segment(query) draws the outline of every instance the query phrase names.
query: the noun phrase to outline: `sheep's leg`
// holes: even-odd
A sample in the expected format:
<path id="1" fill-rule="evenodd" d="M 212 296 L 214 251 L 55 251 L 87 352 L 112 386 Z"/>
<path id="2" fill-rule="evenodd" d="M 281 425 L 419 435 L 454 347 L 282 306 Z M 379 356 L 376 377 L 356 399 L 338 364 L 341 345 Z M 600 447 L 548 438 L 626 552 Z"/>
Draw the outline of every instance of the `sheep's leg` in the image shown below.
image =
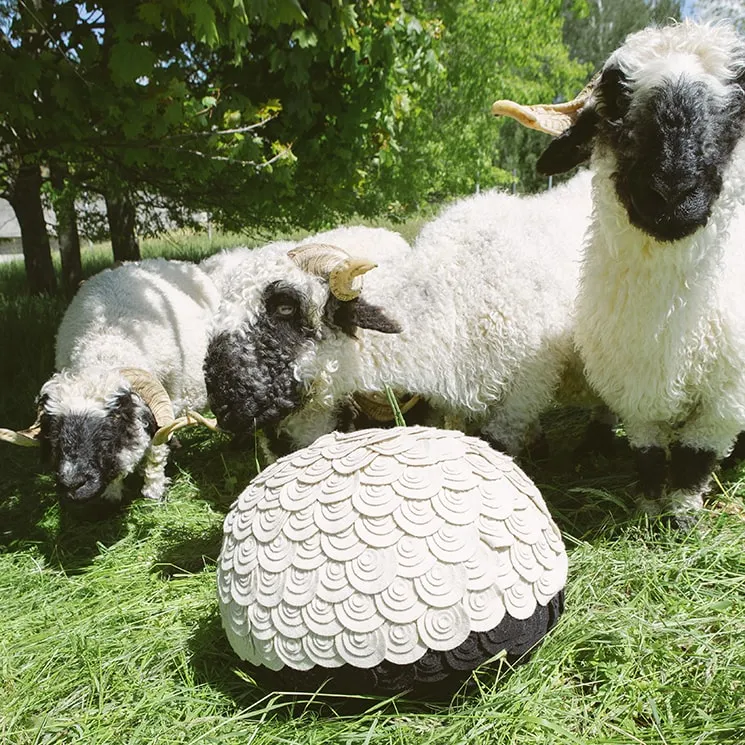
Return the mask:
<path id="1" fill-rule="evenodd" d="M 667 452 L 666 447 L 670 438 L 669 429 L 660 423 L 646 422 L 641 423 L 626 420 L 625 425 L 628 438 L 634 457 L 638 480 L 637 484 L 640 506 L 646 514 L 655 515 L 660 514 L 663 510 L 662 499 L 667 479 Z"/>
<path id="2" fill-rule="evenodd" d="M 514 456 L 518 456 L 529 438 L 528 433 L 534 430 L 535 422 L 505 417 L 501 411 L 498 415 L 491 418 L 481 429 L 480 435 L 496 450 Z"/>
<path id="3" fill-rule="evenodd" d="M 708 490 L 712 473 L 718 461 L 722 460 L 731 451 L 741 429 L 741 424 L 724 418 L 721 414 L 721 407 L 707 406 L 701 404 L 696 413 L 682 428 L 676 442 L 671 448 L 670 486 L 668 496 L 671 511 L 680 527 L 688 527 L 694 519 L 695 513 L 702 509 L 704 496 Z"/>
<path id="4" fill-rule="evenodd" d="M 165 443 L 161 445 L 150 446 L 145 456 L 143 468 L 144 483 L 141 494 L 146 498 L 160 501 L 164 499 L 165 494 L 169 481 L 165 473 L 165 468 L 169 453 L 169 445 Z"/>
<path id="5" fill-rule="evenodd" d="M 574 453 L 579 457 L 587 455 L 602 455 L 611 458 L 615 449 L 615 428 L 618 423 L 618 418 L 604 404 L 593 407 L 591 417 L 581 441 Z"/>
<path id="6" fill-rule="evenodd" d="M 102 499 L 113 503 L 121 501 L 122 497 L 123 489 L 124 475 L 120 475 L 107 486 L 102 495 Z"/>
<path id="7" fill-rule="evenodd" d="M 531 361 L 525 360 L 520 370 L 518 378 L 512 382 L 501 401 L 492 405 L 488 420 L 482 427 L 481 433 L 494 447 L 516 457 L 528 444 L 535 443 L 541 447 L 541 438 L 540 415 L 551 406 L 559 382 L 561 370 L 558 361 L 548 362 L 543 357 Z M 543 446 L 546 456 L 548 448 L 544 440 Z M 538 457 L 538 452 L 534 451 L 534 456 Z"/>
<path id="8" fill-rule="evenodd" d="M 297 448 L 306 447 L 314 442 L 319 436 L 335 431 L 337 424 L 337 410 L 333 407 L 307 405 L 297 412 L 290 415 L 284 419 L 277 429 L 278 434 L 284 435 Z"/>
<path id="9" fill-rule="evenodd" d="M 716 452 L 712 450 L 692 447 L 679 443 L 674 443 L 671 447 L 669 491 L 668 497 L 672 514 L 680 527 L 689 527 L 694 518 L 695 513 L 703 508 L 703 496 L 707 490 L 712 472 L 718 459 Z"/>
<path id="10" fill-rule="evenodd" d="M 539 419 L 539 413 L 531 408 L 523 409 L 518 406 L 509 405 L 505 402 L 481 429 L 481 435 L 494 449 L 517 457 L 528 444 L 535 442 L 540 445 L 543 434 Z M 545 451 L 548 447 L 544 437 Z"/>

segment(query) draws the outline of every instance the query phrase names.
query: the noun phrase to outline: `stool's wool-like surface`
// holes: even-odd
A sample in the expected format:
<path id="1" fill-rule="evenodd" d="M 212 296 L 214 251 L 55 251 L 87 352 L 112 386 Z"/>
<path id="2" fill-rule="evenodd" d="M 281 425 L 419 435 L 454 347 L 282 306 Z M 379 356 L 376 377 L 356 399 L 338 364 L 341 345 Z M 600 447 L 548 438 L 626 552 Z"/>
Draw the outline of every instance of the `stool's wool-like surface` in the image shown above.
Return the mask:
<path id="1" fill-rule="evenodd" d="M 282 458 L 258 475 L 235 502 L 224 523 L 224 540 L 218 563 L 218 592 L 223 625 L 233 649 L 244 661 L 282 673 L 281 679 L 296 690 L 313 690 L 329 678 L 343 691 L 388 693 L 461 680 L 479 664 L 503 651 L 511 663 L 535 645 L 555 623 L 563 609 L 563 591 L 567 574 L 567 558 L 561 537 L 537 488 L 509 458 L 491 449 L 485 442 L 458 432 L 421 427 L 325 434 L 309 447 Z"/>

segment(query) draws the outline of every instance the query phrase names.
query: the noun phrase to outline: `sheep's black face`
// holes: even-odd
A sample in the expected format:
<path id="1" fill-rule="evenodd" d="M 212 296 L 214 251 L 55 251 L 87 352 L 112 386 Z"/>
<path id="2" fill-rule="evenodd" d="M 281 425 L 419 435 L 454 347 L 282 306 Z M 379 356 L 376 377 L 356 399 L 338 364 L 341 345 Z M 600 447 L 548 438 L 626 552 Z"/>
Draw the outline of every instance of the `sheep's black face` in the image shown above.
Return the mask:
<path id="1" fill-rule="evenodd" d="M 123 473 L 123 458 L 138 461 L 144 449 L 156 430 L 156 423 L 148 407 L 129 392 L 121 392 L 103 412 L 54 414 L 43 411 L 41 419 L 41 435 L 42 457 L 50 462 L 55 472 L 58 491 L 61 498 L 76 502 L 85 502 L 101 497 L 108 486 Z M 127 458 L 136 451 L 137 455 Z"/>
<path id="2" fill-rule="evenodd" d="M 294 369 L 299 353 L 316 334 L 308 319 L 309 300 L 296 287 L 286 282 L 276 281 L 268 284 L 263 293 L 262 307 L 254 324 L 245 324 L 239 331 L 218 333 L 209 343 L 204 369 L 206 386 L 211 407 L 221 427 L 236 434 L 249 434 L 255 426 L 260 427 L 277 423 L 301 404 L 301 385 L 295 378 Z"/>
<path id="3" fill-rule="evenodd" d="M 632 224 L 660 241 L 674 241 L 688 236 L 706 224 L 722 188 L 724 176 L 735 146 L 743 131 L 744 98 L 739 87 L 732 84 L 729 96 L 718 95 L 704 82 L 682 77 L 657 85 L 642 95 L 636 90 L 633 106 L 627 81 L 617 68 L 609 68 L 604 71 L 598 90 L 598 138 L 612 148 L 616 157 L 615 188 Z"/>

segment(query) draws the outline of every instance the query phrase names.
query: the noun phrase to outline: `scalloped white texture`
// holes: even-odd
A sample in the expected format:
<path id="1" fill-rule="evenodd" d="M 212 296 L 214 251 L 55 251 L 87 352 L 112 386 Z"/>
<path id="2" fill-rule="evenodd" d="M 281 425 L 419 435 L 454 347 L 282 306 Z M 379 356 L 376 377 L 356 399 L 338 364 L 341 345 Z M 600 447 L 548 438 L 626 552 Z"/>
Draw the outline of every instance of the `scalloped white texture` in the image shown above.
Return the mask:
<path id="1" fill-rule="evenodd" d="M 561 537 L 537 488 L 509 457 L 492 450 L 485 442 L 454 431 L 412 427 L 325 435 L 309 447 L 278 460 L 259 475 L 236 500 L 224 523 L 224 542 L 218 562 L 218 594 L 223 624 L 231 644 L 241 658 L 276 670 L 284 666 L 304 671 L 316 665 L 332 668 L 346 663 L 366 669 L 386 660 L 399 664 L 414 663 L 429 649 L 450 651 L 464 641 L 471 631 L 487 631 L 497 626 L 507 614 L 518 620 L 530 618 L 538 603 L 545 605 L 566 585 L 567 558 Z"/>

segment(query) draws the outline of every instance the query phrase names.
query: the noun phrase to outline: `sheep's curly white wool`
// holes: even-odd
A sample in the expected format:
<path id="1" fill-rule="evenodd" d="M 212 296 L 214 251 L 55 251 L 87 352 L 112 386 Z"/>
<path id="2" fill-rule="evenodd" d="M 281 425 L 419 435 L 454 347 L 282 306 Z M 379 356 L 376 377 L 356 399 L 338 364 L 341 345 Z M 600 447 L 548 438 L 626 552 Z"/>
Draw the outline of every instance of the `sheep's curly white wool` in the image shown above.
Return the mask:
<path id="1" fill-rule="evenodd" d="M 355 391 L 380 391 L 386 386 L 423 395 L 442 415 L 472 431 L 480 431 L 515 455 L 535 433 L 539 415 L 553 402 L 563 376 L 576 368 L 573 344 L 573 306 L 576 294 L 583 235 L 590 219 L 590 174 L 583 171 L 566 184 L 538 195 L 517 197 L 496 190 L 458 201 L 422 229 L 411 251 L 402 260 L 386 262 L 366 275 L 362 298 L 380 308 L 403 327 L 401 334 L 382 334 L 361 329 L 356 340 L 340 334 L 326 334 L 301 354 L 296 372 L 307 390 L 308 403 L 303 411 L 283 425 L 297 444 L 306 445 L 321 433 L 315 426 L 320 409 L 330 412 L 339 401 Z M 582 381 L 572 380 L 565 389 L 586 392 Z"/>
<path id="2" fill-rule="evenodd" d="M 561 614 L 568 561 L 560 534 L 537 488 L 508 457 L 491 449 L 484 441 L 455 432 L 422 427 L 368 430 L 348 434 L 333 433 L 320 438 L 311 446 L 283 458 L 259 474 L 235 502 L 225 520 L 223 545 L 218 561 L 217 582 L 221 616 L 230 644 L 241 658 L 276 671 L 285 669 L 295 690 L 314 689 L 327 677 L 336 678 L 343 690 L 388 693 L 419 686 L 459 681 L 478 665 L 500 652 L 512 663 L 540 641 Z"/>
<path id="3" fill-rule="evenodd" d="M 221 307 L 213 322 L 213 328 L 220 329 L 242 323 L 246 318 L 245 311 L 251 312 L 250 302 L 244 305 L 243 301 L 250 301 L 252 285 L 265 286 L 270 277 L 282 278 L 281 272 L 289 268 L 296 269 L 294 263 L 286 259 L 286 253 L 297 246 L 312 243 L 322 243 L 335 245 L 377 262 L 385 262 L 397 259 L 409 251 L 411 247 L 399 233 L 387 229 L 364 226 L 343 226 L 308 236 L 298 241 L 279 240 L 254 248 L 241 247 L 223 250 L 203 260 L 199 266 L 207 274 L 217 287 L 221 298 Z M 261 275 L 255 283 L 251 280 L 257 272 Z"/>
<path id="4" fill-rule="evenodd" d="M 171 399 L 176 417 L 188 409 L 203 410 L 208 406 L 202 367 L 206 350 L 208 324 L 219 305 L 219 296 L 213 281 L 193 263 L 160 259 L 148 259 L 105 270 L 85 281 L 65 312 L 56 337 L 55 365 L 58 371 L 40 389 L 47 413 L 58 416 L 81 414 L 105 416 L 107 407 L 117 392 L 131 389 L 131 383 L 121 375 L 120 368 L 137 368 L 147 370 L 160 381 Z M 168 444 L 151 446 L 150 438 L 143 429 L 127 451 L 118 453 L 121 474 L 104 493 L 105 498 L 119 499 L 122 479 L 143 462 L 144 477 L 143 496 L 161 499 L 169 482 L 164 470 L 168 452 Z"/>

